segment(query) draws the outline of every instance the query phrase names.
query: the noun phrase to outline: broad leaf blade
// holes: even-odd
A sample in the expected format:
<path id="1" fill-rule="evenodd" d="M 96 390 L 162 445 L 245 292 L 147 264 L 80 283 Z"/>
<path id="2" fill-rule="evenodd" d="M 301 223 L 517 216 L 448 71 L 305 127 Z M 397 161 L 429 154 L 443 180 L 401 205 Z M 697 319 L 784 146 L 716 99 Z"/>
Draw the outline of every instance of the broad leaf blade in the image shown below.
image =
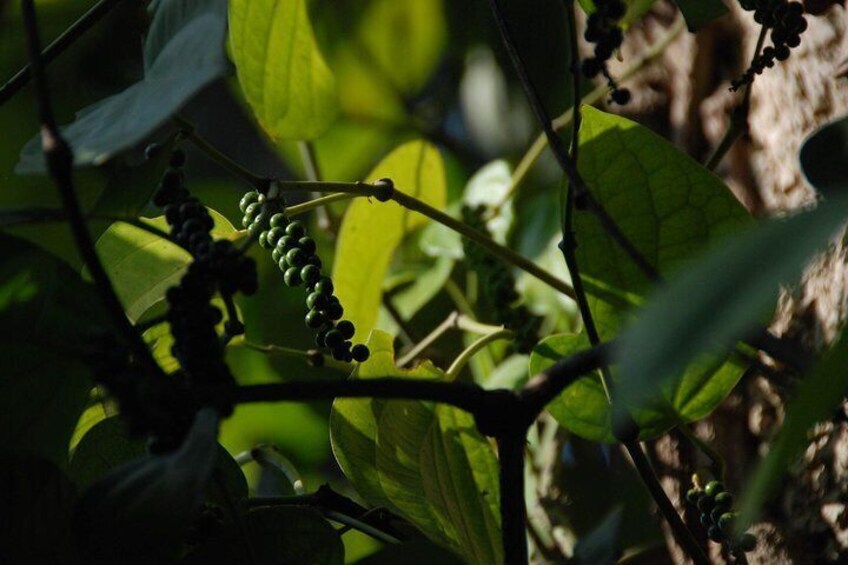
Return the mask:
<path id="1" fill-rule="evenodd" d="M 659 136 L 631 121 L 583 106 L 580 171 L 593 194 L 645 259 L 665 278 L 692 260 L 701 249 L 725 236 L 738 232 L 752 222 L 747 213 L 718 178 Z M 578 212 L 575 218 L 578 245 L 577 258 L 599 332 L 603 341 L 612 340 L 655 286 L 610 237 L 602 225 L 589 212 Z M 684 421 L 691 421 L 704 417 L 728 394 L 743 372 L 739 365 L 707 359 L 689 367 L 665 387 L 652 406 L 644 406 L 632 415 L 642 430 L 642 439 L 648 439 Z M 603 389 L 584 379 L 579 386 L 592 384 L 582 389 L 583 400 L 601 406 Z M 609 441 L 613 436 L 608 428 L 602 433 L 596 426 L 607 419 L 588 422 L 597 432 L 586 439 Z"/>
<path id="2" fill-rule="evenodd" d="M 363 339 L 375 326 L 381 302 L 383 281 L 395 251 L 407 234 L 426 223 L 425 217 L 409 211 L 392 201 L 382 203 L 372 199 L 358 198 L 347 209 L 338 238 L 332 276 L 338 296 L 345 309 L 346 315 L 356 326 L 356 339 Z M 435 147 L 424 142 L 414 141 L 403 145 L 391 153 L 373 170 L 366 180 L 374 181 L 387 176 L 394 181 L 396 189 L 416 197 L 438 209 L 444 209 L 446 197 L 446 180 L 441 156 Z"/>
<path id="3" fill-rule="evenodd" d="M 800 155 L 801 168 L 807 180 L 816 190 L 825 195 L 836 194 L 848 184 L 848 172 L 844 166 L 848 153 L 848 117 L 844 117 L 818 129 L 808 137 L 801 148 Z"/>
<path id="4" fill-rule="evenodd" d="M 101 421 L 85 434 L 75 449 L 68 471 L 70 477 L 78 487 L 82 490 L 93 484 L 114 469 L 135 459 L 143 457 L 147 454 L 146 441 L 139 439 L 130 439 L 127 433 L 126 426 L 119 416 L 114 416 Z"/>
<path id="5" fill-rule="evenodd" d="M 157 302 L 163 299 L 168 288 L 177 284 L 191 260 L 190 254 L 168 240 L 129 224 L 115 222 L 97 241 L 96 248 L 99 255 L 129 318 L 135 320 Z M 237 231 L 228 220 L 213 210 L 209 210 L 215 224 L 211 233 L 216 238 L 234 238 Z M 149 224 L 167 233 L 170 227 L 162 216 L 148 221 Z"/>
<path id="6" fill-rule="evenodd" d="M 848 216 L 848 197 L 821 203 L 817 210 L 785 220 L 776 220 L 730 238 L 660 289 L 622 336 L 617 353 L 620 367 L 619 389 L 622 401 L 631 406 L 643 405 L 671 377 L 697 359 L 709 354 L 720 354 L 755 326 L 764 312 L 775 302 L 780 285 L 793 281 L 816 250 L 821 248 Z"/>
<path id="7" fill-rule="evenodd" d="M 388 507 L 414 524 L 432 540 L 455 550 L 470 562 L 502 562 L 498 505 L 499 495 L 497 460 L 488 441 L 479 434 L 471 416 L 448 406 L 412 401 L 336 400 L 331 418 L 331 438 L 335 455 L 345 473 L 360 493 L 371 503 Z M 373 357 L 360 366 L 360 377 L 403 376 L 410 378 L 445 379 L 444 373 L 426 362 L 411 371 L 403 371 L 394 366 L 391 336 L 375 330 L 369 342 Z"/>
<path id="8" fill-rule="evenodd" d="M 229 40 L 230 50 L 244 94 L 264 129 L 274 138 L 295 139 L 314 139 L 327 129 L 335 118 L 337 107 L 335 80 L 316 43 L 307 11 L 307 0 L 232 0 L 230 4 L 230 25 Z"/>

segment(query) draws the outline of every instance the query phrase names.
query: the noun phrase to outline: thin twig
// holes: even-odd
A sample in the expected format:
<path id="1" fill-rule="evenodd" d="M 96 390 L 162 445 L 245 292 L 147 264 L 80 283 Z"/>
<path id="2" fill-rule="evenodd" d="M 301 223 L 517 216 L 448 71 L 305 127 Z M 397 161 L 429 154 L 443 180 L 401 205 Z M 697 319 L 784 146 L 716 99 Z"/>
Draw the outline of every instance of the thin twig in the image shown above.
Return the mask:
<path id="1" fill-rule="evenodd" d="M 114 8 L 123 0 L 100 0 L 86 12 L 75 22 L 41 52 L 41 62 L 43 66 L 48 65 L 86 32 L 110 12 Z M 26 65 L 11 77 L 0 89 L 0 107 L 7 102 L 28 83 L 32 76 L 31 63 Z"/>
<path id="2" fill-rule="evenodd" d="M 337 361 L 329 355 L 326 355 L 317 350 L 312 350 L 306 351 L 298 349 L 274 345 L 267 345 L 257 344 L 247 341 L 242 341 L 239 345 L 270 356 L 276 355 L 280 355 L 298 358 L 303 360 L 310 364 L 326 367 L 330 369 L 336 370 L 350 374 L 355 365 L 341 361 Z M 317 364 L 316 361 L 319 358 L 321 359 Z"/>
<path id="3" fill-rule="evenodd" d="M 164 375 L 140 335 L 131 323 L 96 252 L 94 244 L 77 199 L 73 181 L 73 155 L 70 147 L 60 134 L 54 116 L 43 66 L 35 10 L 33 0 L 22 0 L 22 12 L 26 33 L 31 68 L 41 123 L 42 147 L 48 170 L 60 195 L 76 246 L 89 271 L 102 300 L 117 329 L 123 336 L 136 359 L 152 375 Z"/>
<path id="4" fill-rule="evenodd" d="M 338 193 L 313 199 L 303 203 L 291 206 L 286 208 L 286 216 L 293 217 L 308 212 L 315 209 L 319 209 L 333 203 L 354 199 L 360 196 L 356 194 Z"/>
<path id="5" fill-rule="evenodd" d="M 514 339 L 515 335 L 513 331 L 505 329 L 499 329 L 499 330 L 482 336 L 475 341 L 460 353 L 448 369 L 446 373 L 448 380 L 454 380 L 475 354 L 492 342 L 500 340 L 510 340 Z"/>

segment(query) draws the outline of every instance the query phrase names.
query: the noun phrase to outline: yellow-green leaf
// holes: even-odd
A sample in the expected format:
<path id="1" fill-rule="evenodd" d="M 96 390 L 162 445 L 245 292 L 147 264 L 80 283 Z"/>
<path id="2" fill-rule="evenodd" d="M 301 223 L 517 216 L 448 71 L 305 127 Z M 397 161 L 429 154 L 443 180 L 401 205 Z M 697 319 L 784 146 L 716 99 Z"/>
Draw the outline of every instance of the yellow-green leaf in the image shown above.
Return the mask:
<path id="1" fill-rule="evenodd" d="M 388 508 L 411 522 L 435 542 L 454 549 L 470 563 L 497 563 L 502 561 L 499 518 L 498 464 L 492 446 L 477 430 L 472 416 L 449 406 L 415 401 L 381 400 L 340 400 L 334 402 L 330 423 L 333 451 L 340 466 L 362 496 L 373 504 Z M 398 369 L 394 362 L 393 337 L 376 329 L 367 343 L 373 354 L 358 370 L 358 378 L 397 377 L 416 379 L 446 380 L 445 373 L 426 361 L 411 370 Z"/>
<path id="2" fill-rule="evenodd" d="M 125 308 L 128 317 L 136 321 L 147 309 L 163 298 L 167 289 L 178 283 L 184 270 L 191 260 L 190 254 L 168 240 L 129 224 L 118 222 L 108 228 L 96 243 L 96 249 Z M 238 233 L 226 218 L 211 209 L 210 214 L 216 224 L 211 233 L 217 239 L 234 237 Z M 167 232 L 169 228 L 163 216 L 148 221 L 153 226 Z"/>
<path id="3" fill-rule="evenodd" d="M 338 104 L 334 77 L 317 45 L 307 11 L 306 0 L 230 0 L 229 43 L 231 56 L 236 66 L 238 78 L 246 99 L 253 109 L 260 124 L 273 138 L 296 139 L 314 139 L 325 131 L 335 118 Z"/>
<path id="4" fill-rule="evenodd" d="M 426 223 L 426 218 L 403 208 L 393 201 L 382 203 L 372 199 L 358 198 L 349 206 L 342 224 L 337 244 L 333 276 L 337 294 L 345 309 L 345 317 L 355 324 L 357 331 L 356 339 L 362 340 L 376 325 L 382 295 L 383 281 L 396 248 L 408 233 Z M 446 200 L 446 184 L 443 164 L 439 151 L 432 145 L 419 140 L 402 145 L 391 153 L 373 170 L 366 180 L 373 181 L 385 177 L 392 178 L 397 189 L 420 199 L 438 209 L 444 209 Z"/>

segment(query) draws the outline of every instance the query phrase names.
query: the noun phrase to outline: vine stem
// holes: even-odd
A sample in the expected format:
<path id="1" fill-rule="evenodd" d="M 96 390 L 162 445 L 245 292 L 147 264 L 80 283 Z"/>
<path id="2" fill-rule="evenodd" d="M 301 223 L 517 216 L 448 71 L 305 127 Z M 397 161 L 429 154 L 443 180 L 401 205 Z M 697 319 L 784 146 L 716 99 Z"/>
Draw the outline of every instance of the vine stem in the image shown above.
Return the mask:
<path id="1" fill-rule="evenodd" d="M 524 467 L 525 457 L 526 429 L 497 437 L 499 467 L 500 499 L 502 539 L 505 563 L 511 565 L 519 565 L 528 563 L 528 552 L 526 528 L 527 512 L 524 493 L 525 487 Z"/>
<path id="2" fill-rule="evenodd" d="M 41 123 L 42 148 L 49 172 L 58 190 L 76 246 L 89 271 L 102 300 L 118 331 L 122 334 L 136 359 L 139 363 L 153 374 L 164 376 L 140 335 L 125 314 L 124 309 L 96 252 L 93 241 L 77 198 L 73 181 L 73 152 L 59 132 L 52 109 L 47 82 L 42 61 L 36 14 L 33 0 L 22 0 L 22 12 L 30 60 L 30 67 L 35 89 Z"/>
<path id="3" fill-rule="evenodd" d="M 312 199 L 303 203 L 291 206 L 286 208 L 286 214 L 291 217 L 303 214 L 315 209 L 318 209 L 334 203 L 354 199 L 360 195 L 347 193 L 338 193 Z"/>
<path id="4" fill-rule="evenodd" d="M 709 170 L 714 171 L 740 136 L 748 132 L 748 119 L 750 106 L 751 93 L 754 81 L 746 85 L 741 103 L 731 111 L 728 128 L 714 151 L 704 165 Z M 760 54 L 764 45 L 769 27 L 763 26 L 759 34 L 752 60 L 752 64 Z"/>
<path id="5" fill-rule="evenodd" d="M 457 311 L 454 311 L 438 326 L 414 346 L 396 363 L 398 367 L 402 367 L 410 362 L 429 347 L 443 335 L 448 331 L 452 329 L 460 329 L 471 333 L 486 334 L 499 331 L 503 329 L 501 326 L 495 326 L 478 322 L 466 314 L 461 314 Z"/>
<path id="6" fill-rule="evenodd" d="M 123 0 L 100 0 L 85 13 L 42 51 L 39 53 L 42 66 L 48 65 L 122 1 Z M 6 103 L 26 85 L 32 77 L 32 63 L 29 63 L 13 75 L 0 89 L 0 106 Z"/>

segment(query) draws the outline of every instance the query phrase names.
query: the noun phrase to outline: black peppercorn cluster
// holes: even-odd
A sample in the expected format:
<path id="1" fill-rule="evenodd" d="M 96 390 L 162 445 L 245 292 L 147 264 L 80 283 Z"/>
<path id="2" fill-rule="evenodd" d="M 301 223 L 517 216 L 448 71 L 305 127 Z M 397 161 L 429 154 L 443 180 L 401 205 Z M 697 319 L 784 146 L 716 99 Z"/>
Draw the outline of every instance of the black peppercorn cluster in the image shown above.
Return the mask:
<path id="1" fill-rule="evenodd" d="M 285 200 L 279 196 L 270 197 L 257 191 L 252 191 L 245 194 L 240 202 L 240 208 L 244 214 L 243 223 L 250 236 L 257 239 L 261 247 L 271 250 L 272 258 L 283 274 L 284 283 L 290 287 L 305 286 L 307 292 L 305 322 L 306 326 L 315 331 L 315 343 L 318 348 L 329 352 L 335 360 L 365 362 L 371 353 L 365 344 L 354 344 L 350 341 L 355 332 L 354 323 L 342 319 L 344 310 L 334 291 L 332 280 L 322 274 L 322 262 L 316 252 L 316 242 L 307 234 L 305 226 L 301 221 L 289 219 L 285 213 Z"/>
<path id="2" fill-rule="evenodd" d="M 686 494 L 686 502 L 700 512 L 700 523 L 706 529 L 709 540 L 726 545 L 731 553 L 736 554 L 753 551 L 757 542 L 756 537 L 749 533 L 744 533 L 737 535 L 735 531 L 737 515 L 732 511 L 734 500 L 733 495 L 725 490 L 724 486 L 721 482 L 715 480 L 708 482 L 702 489 L 697 483 Z"/>
<path id="3" fill-rule="evenodd" d="M 530 313 L 526 307 L 518 303 L 521 297 L 515 289 L 515 278 L 506 264 L 477 243 L 463 239 L 464 252 L 470 269 L 476 272 L 480 282 L 481 294 L 488 310 L 494 313 L 493 320 L 516 333 L 515 344 L 517 350 L 522 353 L 529 353 L 540 339 L 538 334 L 542 319 Z M 486 210 L 484 205 L 474 207 L 464 206 L 462 210 L 463 221 L 471 227 L 485 234 L 489 234 L 484 218 Z"/>
<path id="4" fill-rule="evenodd" d="M 764 48 L 760 54 L 756 56 L 751 65 L 745 72 L 742 77 L 732 82 L 732 90 L 737 90 L 753 81 L 756 75 L 762 74 L 766 68 L 774 67 L 776 61 L 783 61 L 789 58 L 791 50 L 801 44 L 801 35 L 807 28 L 807 22 L 803 15 L 804 7 L 800 2 L 783 0 L 739 0 L 742 8 L 748 11 L 753 11 L 755 21 L 767 29 L 771 29 L 770 37 L 772 45 Z"/>
<path id="5" fill-rule="evenodd" d="M 235 381 L 224 360 L 224 344 L 215 327 L 223 320 L 223 312 L 209 303 L 217 292 L 227 298 L 238 292 L 250 295 L 258 291 L 258 277 L 255 262 L 241 253 L 227 240 L 214 240 L 211 233 L 214 223 L 208 211 L 197 198 L 191 196 L 185 185 L 185 176 L 182 169 L 185 162 L 185 155 L 180 149 L 172 153 L 169 169 L 165 172 L 153 202 L 163 207 L 166 220 L 171 228 L 170 235 L 193 255 L 193 260 L 177 286 L 167 289 L 166 298 L 169 307 L 167 316 L 174 342 L 171 352 L 179 362 L 190 384 L 217 385 L 234 385 Z M 243 326 L 236 320 L 228 320 L 225 329 L 231 335 L 243 334 Z M 217 406 L 223 415 L 229 414 L 232 406 Z"/>
<path id="6" fill-rule="evenodd" d="M 627 7 L 623 0 L 595 0 L 596 11 L 588 16 L 584 38 L 589 42 L 594 44 L 594 56 L 583 61 L 581 65 L 582 73 L 588 78 L 594 78 L 601 74 L 607 79 L 608 85 L 611 90 L 611 102 L 621 105 L 625 105 L 630 101 L 631 93 L 627 88 L 620 88 L 610 74 L 607 67 L 607 62 L 621 45 L 623 40 L 623 32 L 619 23 L 627 11 Z"/>

